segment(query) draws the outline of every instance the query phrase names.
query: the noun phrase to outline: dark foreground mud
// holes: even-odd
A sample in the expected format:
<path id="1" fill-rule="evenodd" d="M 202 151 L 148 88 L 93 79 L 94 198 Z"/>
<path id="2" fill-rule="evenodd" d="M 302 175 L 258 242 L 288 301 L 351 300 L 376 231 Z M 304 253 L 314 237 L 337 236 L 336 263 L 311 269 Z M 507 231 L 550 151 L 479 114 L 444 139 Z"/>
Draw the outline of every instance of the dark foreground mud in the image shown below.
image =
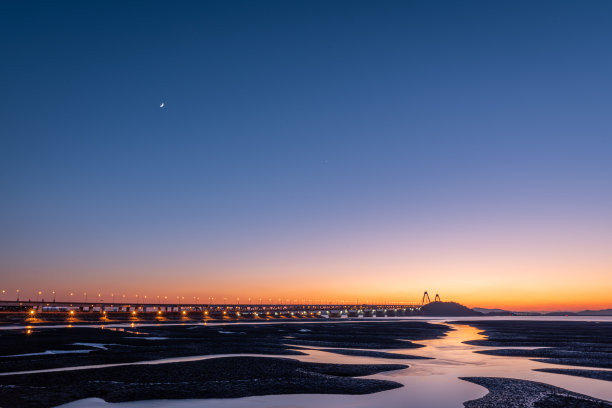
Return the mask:
<path id="1" fill-rule="evenodd" d="M 562 408 L 604 408 L 612 407 L 612 403 L 597 399 L 560 388 L 537 382 L 507 378 L 487 377 L 462 377 L 461 379 L 486 387 L 489 391 L 487 395 L 479 399 L 465 402 L 464 406 L 468 408 Z"/>
<path id="2" fill-rule="evenodd" d="M 87 365 L 133 362 L 175 357 L 221 354 L 237 354 L 298 355 L 303 354 L 295 343 L 324 343 L 332 347 L 346 347 L 364 349 L 415 348 L 420 346 L 409 341 L 437 338 L 449 330 L 448 326 L 423 322 L 337 323 L 321 323 L 292 324 L 205 326 L 160 326 L 108 329 L 75 327 L 71 328 L 34 329 L 28 334 L 27 330 L 0 331 L 0 372 L 10 372 Z M 63 350 L 84 352 L 73 354 L 21 355 Z"/>
<path id="3" fill-rule="evenodd" d="M 336 348 L 345 346 L 363 349 L 396 349 L 421 347 L 410 341 L 442 337 L 449 330 L 448 326 L 421 322 L 372 322 L 281 324 L 250 324 L 215 326 L 202 325 L 130 327 L 116 329 L 82 327 L 0 331 L 0 373 L 104 364 L 142 362 L 166 358 L 223 354 L 239 354 L 298 355 L 303 353 L 295 343 L 324 343 Z M 47 373 L 0 376 L 0 407 L 49 407 L 84 398 L 96 397 L 111 401 L 159 399 L 240 397 L 254 395 L 312 393 L 364 394 L 400 387 L 396 382 L 355 378 L 360 376 L 409 367 L 396 364 L 374 365 L 345 365 L 302 363 L 293 359 L 237 356 L 195 361 L 147 365 L 143 364 Z M 389 358 L 388 353 L 366 350 L 357 353 L 379 353 Z M 62 350 L 80 353 L 61 354 Z"/>
<path id="4" fill-rule="evenodd" d="M 230 357 L 191 362 L 126 366 L 84 370 L 9 376 L 0 376 L 0 405 L 4 408 L 33 408 L 52 407 L 79 399 L 96 397 L 112 402 L 159 399 L 223 398 L 278 394 L 313 393 L 366 394 L 401 387 L 401 384 L 390 381 L 354 378 L 358 376 L 369 375 L 385 371 L 407 368 L 407 365 L 392 364 L 384 365 L 347 365 L 304 363 L 290 359 L 250 357 Z"/>
<path id="5" fill-rule="evenodd" d="M 502 321 L 483 321 L 461 322 L 483 330 L 488 339 L 469 341 L 469 344 L 488 346 L 507 347 L 525 346 L 541 348 L 531 350 L 519 349 L 505 349 L 483 350 L 478 353 L 491 355 L 529 357 L 545 363 L 600 368 L 612 368 L 612 322 L 574 322 L 544 321 L 516 321 L 504 320 Z"/>
<path id="6" fill-rule="evenodd" d="M 535 369 L 534 371 L 546 372 L 551 373 L 570 375 L 583 377 L 588 378 L 604 380 L 608 381 L 612 381 L 612 371 L 600 370 L 569 369 L 547 368 L 543 368 L 541 369 Z"/>

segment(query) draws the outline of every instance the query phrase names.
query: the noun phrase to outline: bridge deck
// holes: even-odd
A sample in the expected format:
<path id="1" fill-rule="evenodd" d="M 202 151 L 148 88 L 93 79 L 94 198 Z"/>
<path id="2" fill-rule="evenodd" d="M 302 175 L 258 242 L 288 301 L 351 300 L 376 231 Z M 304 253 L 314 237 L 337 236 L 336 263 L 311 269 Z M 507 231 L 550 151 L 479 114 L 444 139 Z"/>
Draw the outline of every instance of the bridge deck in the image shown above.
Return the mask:
<path id="1" fill-rule="evenodd" d="M 80 310 L 116 311 L 135 310 L 149 311 L 164 310 L 191 310 L 195 311 L 212 310 L 241 311 L 270 311 L 287 310 L 298 311 L 321 310 L 350 310 L 403 309 L 419 309 L 422 305 L 418 303 L 376 304 L 237 304 L 224 304 L 180 303 L 139 303 L 117 302 L 75 302 L 57 301 L 53 302 L 35 301 L 5 301 L 0 301 L 0 310 L 33 310 L 37 311 Z"/>

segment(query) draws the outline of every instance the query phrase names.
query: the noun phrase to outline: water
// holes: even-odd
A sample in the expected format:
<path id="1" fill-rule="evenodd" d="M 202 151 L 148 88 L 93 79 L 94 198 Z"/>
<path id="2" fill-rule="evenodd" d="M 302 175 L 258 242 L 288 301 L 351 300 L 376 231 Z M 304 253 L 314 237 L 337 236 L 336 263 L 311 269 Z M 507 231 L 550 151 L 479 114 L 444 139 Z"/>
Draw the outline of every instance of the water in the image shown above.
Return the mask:
<path id="1" fill-rule="evenodd" d="M 334 408 L 356 408 L 378 406 L 389 408 L 405 408 L 409 407 L 430 408 L 462 407 L 464 401 L 483 397 L 487 392 L 486 388 L 458 379 L 463 376 L 492 376 L 516 378 L 542 382 L 612 402 L 612 388 L 607 381 L 532 371 L 536 368 L 567 368 L 571 367 L 536 362 L 525 358 L 482 355 L 473 352 L 494 347 L 475 346 L 462 343 L 467 340 L 484 339 L 478 329 L 463 325 L 451 325 L 454 330 L 443 338 L 418 342 L 426 347 L 419 349 L 393 350 L 380 350 L 435 358 L 431 360 L 406 360 L 410 368 L 382 373 L 362 378 L 393 380 L 404 385 L 400 388 L 372 394 L 354 396 L 346 395 L 306 394 L 261 396 L 243 398 L 141 401 L 110 404 L 98 399 L 87 399 L 65 404 L 60 408 L 143 408 L 147 407 L 168 408 L 245 408 L 249 407 L 284 408 L 319 408 L 323 406 Z M 404 361 L 368 357 L 339 355 L 315 349 L 305 351 L 309 355 L 289 357 L 308 362 L 351 364 L 404 363 Z M 192 356 L 144 362 L 140 364 L 156 364 L 168 362 L 191 361 L 223 356 Z M 76 368 L 64 368 L 49 371 L 68 370 Z"/>
<path id="2" fill-rule="evenodd" d="M 490 317 L 484 316 L 458 317 L 449 318 L 447 317 L 435 317 L 413 316 L 374 318 L 360 318 L 348 320 L 345 314 L 343 319 L 329 319 L 324 318 L 311 320 L 305 319 L 286 320 L 272 319 L 268 320 L 213 322 L 201 321 L 203 322 L 191 321 L 179 322 L 175 323 L 142 321 L 119 323 L 66 324 L 62 325 L 55 324 L 51 325 L 40 324 L 30 325 L 8 325 L 0 326 L 0 330 L 24 330 L 56 328 L 60 327 L 69 328 L 75 327 L 84 328 L 125 328 L 167 326 L 227 326 L 260 324 L 311 324 L 334 323 L 347 323 L 356 321 L 373 323 L 389 321 L 389 320 L 398 321 L 406 320 L 409 321 L 425 321 L 442 323 L 452 321 L 505 320 L 528 321 L 573 321 L 596 322 L 612 322 L 612 316 L 494 316 Z"/>

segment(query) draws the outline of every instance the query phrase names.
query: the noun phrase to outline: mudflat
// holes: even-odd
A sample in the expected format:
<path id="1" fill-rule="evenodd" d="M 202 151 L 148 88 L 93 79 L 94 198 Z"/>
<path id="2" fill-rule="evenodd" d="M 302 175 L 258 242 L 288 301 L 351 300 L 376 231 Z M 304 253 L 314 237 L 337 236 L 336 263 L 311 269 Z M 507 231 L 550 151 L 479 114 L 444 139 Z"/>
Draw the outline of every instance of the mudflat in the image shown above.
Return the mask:
<path id="1" fill-rule="evenodd" d="M 290 359 L 255 357 L 226 357 L 199 361 L 148 365 L 143 364 L 83 370 L 75 370 L 23 375 L 0 376 L 0 396 L 1 406 L 7 408 L 52 407 L 79 399 L 96 397 L 111 402 L 157 399 L 219 398 L 277 394 L 316 393 L 363 394 L 398 388 L 401 384 L 391 381 L 354 378 L 386 371 L 408 368 L 408 365 L 392 364 L 364 365 L 348 365 L 305 363 Z"/>
<path id="2" fill-rule="evenodd" d="M 600 368 L 612 368 L 612 322 L 548 321 L 518 321 L 501 320 L 497 321 L 481 321 L 455 322 L 461 324 L 468 324 L 483 330 L 488 339 L 468 341 L 469 344 L 502 347 L 499 349 L 477 351 L 482 354 L 504 356 L 528 357 L 546 363 L 573 366 Z M 593 378 L 595 374 L 586 372 L 589 370 L 573 370 L 570 374 Z M 539 347 L 535 349 L 516 349 L 503 347 Z M 609 376 L 603 376 L 602 379 L 609 379 Z"/>
<path id="3" fill-rule="evenodd" d="M 402 349 L 423 347 L 410 341 L 442 337 L 450 329 L 446 325 L 421 322 L 363 322 L 284 324 L 247 324 L 220 326 L 189 325 L 112 328 L 59 327 L 42 329 L 0 331 L 0 373 L 0 403 L 1 407 L 51 407 L 79 399 L 96 397 L 111 402 L 156 399 L 244 397 L 254 395 L 314 393 L 366 394 L 401 387 L 399 383 L 391 381 L 355 378 L 385 371 L 409 368 L 404 364 L 316 364 L 285 358 L 238 356 L 183 362 L 170 362 L 159 364 L 128 364 L 167 358 L 224 354 L 301 355 L 305 345 L 325 344 L 341 352 L 378 356 L 392 354 L 374 351 L 378 349 Z M 7 374 L 13 372 L 121 363 L 129 365 L 56 371 L 51 373 Z M 337 349 L 340 347 L 369 349 L 364 351 Z M 395 358 L 408 358 L 394 353 Z"/>
<path id="4" fill-rule="evenodd" d="M 300 350 L 305 346 L 323 344 L 327 347 L 369 349 L 402 349 L 423 347 L 410 341 L 442 337 L 450 329 L 446 325 L 421 322 L 393 322 L 365 322 L 284 324 L 249 324 L 218 326 L 189 325 L 183 326 L 154 326 L 112 329 L 74 327 L 70 328 L 32 329 L 29 335 L 26 330 L 0 331 L 0 373 L 89 365 L 136 362 L 175 357 L 222 354 L 304 355 Z M 68 354 L 56 353 L 63 351 L 82 351 Z"/>
<path id="5" fill-rule="evenodd" d="M 486 387 L 490 392 L 483 397 L 463 403 L 466 408 L 497 408 L 501 407 L 512 408 L 606 408 L 612 407 L 612 403 L 569 391 L 561 388 L 542 383 L 508 378 L 490 377 L 463 377 L 461 379 Z"/>

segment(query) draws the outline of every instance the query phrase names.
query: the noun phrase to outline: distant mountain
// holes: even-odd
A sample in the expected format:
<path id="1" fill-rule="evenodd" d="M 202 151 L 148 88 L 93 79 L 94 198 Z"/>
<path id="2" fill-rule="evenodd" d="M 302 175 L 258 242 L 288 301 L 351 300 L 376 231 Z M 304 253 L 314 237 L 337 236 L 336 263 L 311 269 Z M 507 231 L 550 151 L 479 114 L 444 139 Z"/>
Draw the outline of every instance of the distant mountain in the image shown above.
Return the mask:
<path id="1" fill-rule="evenodd" d="M 577 313 L 577 315 L 584 316 L 612 316 L 612 309 L 605 309 L 601 310 L 595 310 L 597 311 L 589 310 L 585 310 Z"/>
<path id="2" fill-rule="evenodd" d="M 501 314 L 507 314 L 509 315 L 514 313 L 514 312 L 506 310 L 500 309 L 480 308 L 476 308 L 476 307 L 471 310 L 485 314 L 485 315 L 490 314 L 500 315 Z"/>
<path id="3" fill-rule="evenodd" d="M 483 313 L 486 316 L 538 316 L 542 313 L 534 312 L 519 312 L 500 309 L 477 308 L 473 308 L 475 311 Z"/>
<path id="4" fill-rule="evenodd" d="M 476 307 L 470 310 L 481 313 L 487 316 L 562 316 L 612 316 L 612 309 L 594 310 L 586 310 L 577 312 L 565 311 L 539 312 L 517 312 L 501 309 Z"/>
<path id="5" fill-rule="evenodd" d="M 454 302 L 441 302 L 432 302 L 422 307 L 421 310 L 422 314 L 428 316 L 480 316 L 484 313 L 477 312 L 458 303 Z"/>
<path id="6" fill-rule="evenodd" d="M 602 310 L 586 310 L 578 312 L 560 311 L 546 313 L 543 315 L 550 316 L 612 316 L 612 309 L 604 309 Z"/>

